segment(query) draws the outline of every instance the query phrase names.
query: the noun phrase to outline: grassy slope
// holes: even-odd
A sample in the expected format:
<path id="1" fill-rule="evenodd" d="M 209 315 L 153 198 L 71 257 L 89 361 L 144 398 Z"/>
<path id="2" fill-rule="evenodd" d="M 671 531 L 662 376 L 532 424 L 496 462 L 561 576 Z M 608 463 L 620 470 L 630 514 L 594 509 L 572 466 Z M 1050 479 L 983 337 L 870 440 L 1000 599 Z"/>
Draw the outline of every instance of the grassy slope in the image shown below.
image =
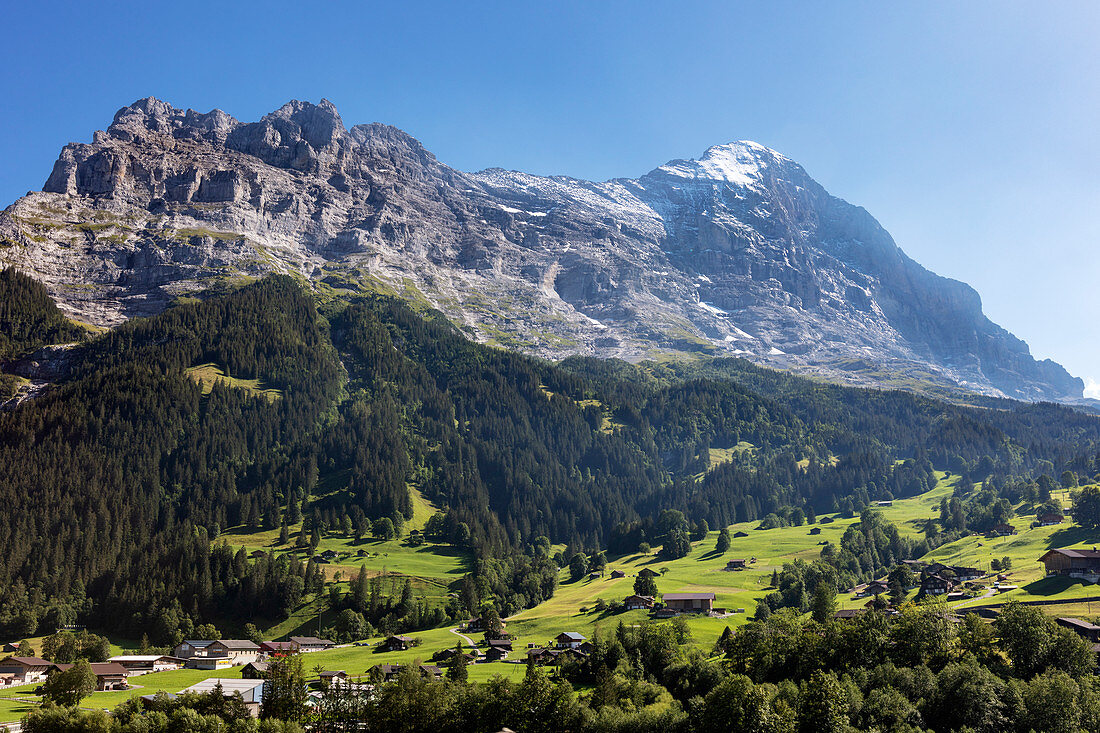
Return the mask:
<path id="1" fill-rule="evenodd" d="M 442 604 L 461 577 L 472 570 L 473 559 L 468 551 L 445 544 L 425 543 L 418 547 L 409 546 L 407 539 L 408 532 L 422 529 L 437 509 L 410 485 L 413 502 L 413 515 L 404 528 L 404 536 L 388 541 L 371 538 L 359 539 L 334 532 L 323 536 L 317 548 L 317 554 L 330 549 L 342 554 L 336 561 L 322 567 L 328 580 L 346 582 L 355 577 L 364 565 L 369 575 L 386 575 L 389 579 L 383 583 L 383 593 L 391 593 L 391 585 L 396 584 L 395 593 L 399 593 L 406 577 L 412 580 L 414 595 L 435 605 Z M 242 547 L 249 551 L 260 549 L 269 552 L 296 554 L 304 558 L 309 552 L 295 547 L 301 523 L 289 528 L 289 544 L 278 545 L 279 530 L 252 532 L 243 527 L 233 528 L 222 534 L 221 539 L 234 547 Z M 263 630 L 269 638 L 278 639 L 297 633 L 315 634 L 317 630 L 317 613 L 322 612 L 321 626 L 330 624 L 332 620 L 326 610 L 328 603 L 319 598 L 308 598 L 289 618 Z"/>
<path id="2" fill-rule="evenodd" d="M 219 382 L 229 386 L 244 389 L 257 395 L 262 396 L 271 401 L 279 398 L 283 395 L 280 390 L 263 387 L 259 379 L 244 379 L 228 376 L 222 368 L 212 363 L 192 367 L 186 371 L 189 376 L 201 385 L 203 393 L 208 394 L 212 391 L 215 384 Z"/>

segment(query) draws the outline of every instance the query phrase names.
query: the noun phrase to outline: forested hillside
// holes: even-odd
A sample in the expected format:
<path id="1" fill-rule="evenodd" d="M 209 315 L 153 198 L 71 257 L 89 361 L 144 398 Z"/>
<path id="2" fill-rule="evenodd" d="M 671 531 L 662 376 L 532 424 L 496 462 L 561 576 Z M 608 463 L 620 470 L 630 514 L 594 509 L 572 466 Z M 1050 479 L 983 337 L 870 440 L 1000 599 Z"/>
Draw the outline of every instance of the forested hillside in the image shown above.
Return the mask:
<path id="1" fill-rule="evenodd" d="M 290 278 L 274 277 L 121 326 L 77 349 L 71 375 L 38 397 L 0 415 L 0 498 L 9 509 L 0 520 L 0 633 L 20 636 L 76 619 L 136 634 L 155 627 L 158 644 L 194 624 L 253 615 L 279 619 L 320 582 L 315 568 L 284 556 L 235 554 L 214 540 L 228 526 L 270 530 L 294 526 L 317 533 L 348 526 L 358 535 L 383 516 L 399 527 L 412 516 L 411 485 L 444 510 L 426 527 L 432 539 L 468 546 L 477 554 L 485 592 L 508 597 L 507 609 L 536 603 L 552 594 L 556 576 L 550 559 L 533 548 L 564 543 L 566 552 L 659 544 L 709 525 L 760 519 L 773 512 L 858 511 L 873 500 L 915 495 L 935 484 L 932 467 L 969 472 L 972 478 L 1097 469 L 1100 420 L 1052 405 L 1001 402 L 966 408 L 904 393 L 850 389 L 812 382 L 732 360 L 662 365 L 572 359 L 558 365 L 471 342 L 438 314 L 417 315 L 402 301 L 378 295 L 318 304 Z M 52 320 L 23 339 L 19 348 L 71 337 Z M 36 294 L 34 282 L 8 272 L 6 286 Z"/>
<path id="2" fill-rule="evenodd" d="M 46 344 L 62 343 L 80 340 L 85 334 L 85 330 L 67 320 L 49 296 L 44 286 L 10 268 L 0 269 L 0 361 L 19 356 Z"/>

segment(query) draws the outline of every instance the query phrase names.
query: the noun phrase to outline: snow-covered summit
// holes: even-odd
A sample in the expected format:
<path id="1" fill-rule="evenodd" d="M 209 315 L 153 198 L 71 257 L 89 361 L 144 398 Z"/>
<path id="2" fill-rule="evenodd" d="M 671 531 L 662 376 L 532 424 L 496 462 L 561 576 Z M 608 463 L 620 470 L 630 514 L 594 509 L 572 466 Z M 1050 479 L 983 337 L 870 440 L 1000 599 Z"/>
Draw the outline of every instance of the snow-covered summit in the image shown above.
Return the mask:
<path id="1" fill-rule="evenodd" d="M 737 141 L 722 145 L 716 145 L 708 148 L 700 158 L 687 160 L 673 160 L 659 167 L 650 174 L 663 174 L 686 179 L 722 181 L 742 186 L 756 186 L 761 179 L 764 170 L 780 162 L 790 163 L 789 159 L 769 148 L 753 141 Z"/>

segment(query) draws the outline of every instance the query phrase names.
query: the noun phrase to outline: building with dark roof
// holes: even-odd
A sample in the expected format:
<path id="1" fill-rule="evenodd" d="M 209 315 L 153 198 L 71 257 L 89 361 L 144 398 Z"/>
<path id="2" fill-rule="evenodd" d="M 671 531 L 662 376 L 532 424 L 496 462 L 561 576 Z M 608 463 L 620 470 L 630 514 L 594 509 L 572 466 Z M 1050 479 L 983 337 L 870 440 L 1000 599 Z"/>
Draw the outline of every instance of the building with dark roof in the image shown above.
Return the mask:
<path id="1" fill-rule="evenodd" d="M 90 663 L 91 670 L 96 677 L 96 691 L 103 691 L 124 689 L 128 687 L 126 680 L 128 671 L 121 664 L 113 662 L 105 662 L 103 663 Z M 51 672 L 62 672 L 72 668 L 73 664 L 58 663 L 53 665 Z"/>
<path id="2" fill-rule="evenodd" d="M 1078 618 L 1070 617 L 1060 617 L 1055 620 L 1057 624 L 1074 632 L 1091 642 L 1096 643 L 1100 643 L 1100 627 L 1087 621 Z"/>
<path id="3" fill-rule="evenodd" d="M 1072 577 L 1093 576 L 1100 575 L 1100 552 L 1096 548 L 1088 549 L 1056 548 L 1050 550 L 1038 559 L 1044 564 L 1048 575 L 1060 575 Z"/>
<path id="4" fill-rule="evenodd" d="M 42 658 L 34 657 L 10 656 L 0 660 L 0 675 L 10 675 L 11 684 L 28 684 L 44 680 L 53 667 L 53 663 Z"/>
<path id="5" fill-rule="evenodd" d="M 673 611 L 682 612 L 708 613 L 712 611 L 716 595 L 712 592 L 703 592 L 701 593 L 667 593 L 663 595 L 663 600 L 667 608 Z"/>
<path id="6" fill-rule="evenodd" d="M 288 639 L 294 646 L 296 652 L 309 652 L 335 648 L 335 643 L 331 640 L 305 636 L 293 636 Z"/>

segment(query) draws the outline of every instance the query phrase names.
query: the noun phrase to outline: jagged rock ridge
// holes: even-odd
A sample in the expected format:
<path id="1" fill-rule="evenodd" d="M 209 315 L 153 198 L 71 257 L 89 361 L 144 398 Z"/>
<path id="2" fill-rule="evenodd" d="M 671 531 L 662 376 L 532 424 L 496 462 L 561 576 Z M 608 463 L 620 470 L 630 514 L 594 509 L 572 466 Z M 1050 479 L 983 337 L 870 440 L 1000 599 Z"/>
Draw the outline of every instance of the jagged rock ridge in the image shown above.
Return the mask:
<path id="1" fill-rule="evenodd" d="M 1053 362 L 1033 360 L 1026 344 L 984 317 L 977 293 L 965 284 L 937 276 L 908 258 L 867 211 L 831 196 L 796 163 L 756 143 L 740 142 L 712 147 L 698 160 L 674 160 L 639 178 L 594 182 L 493 169 L 471 174 L 450 169 L 403 131 L 379 123 L 346 128 L 332 103 L 291 102 L 257 122 L 243 123 L 218 110 L 201 115 L 149 97 L 122 109 L 92 143 L 66 145 L 42 191 L 23 197 L 0 215 L 0 261 L 14 264 L 43 281 L 62 307 L 78 318 L 104 326 L 157 311 L 173 298 L 223 280 L 275 271 L 296 274 L 316 287 L 350 291 L 383 287 L 437 307 L 473 336 L 555 359 L 577 353 L 637 358 L 680 352 L 739 355 L 755 361 L 870 384 L 905 385 L 907 379 L 958 385 L 983 393 L 1031 399 L 1080 398 L 1084 384 Z"/>

